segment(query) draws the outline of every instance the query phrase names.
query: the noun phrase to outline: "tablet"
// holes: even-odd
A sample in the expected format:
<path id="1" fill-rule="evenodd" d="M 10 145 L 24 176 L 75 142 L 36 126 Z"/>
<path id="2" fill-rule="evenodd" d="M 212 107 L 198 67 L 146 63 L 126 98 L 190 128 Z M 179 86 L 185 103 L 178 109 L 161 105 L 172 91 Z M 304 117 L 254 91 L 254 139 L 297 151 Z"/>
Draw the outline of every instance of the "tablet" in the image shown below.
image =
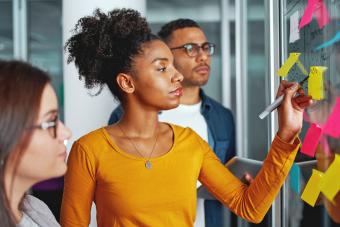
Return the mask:
<path id="1" fill-rule="evenodd" d="M 226 163 L 225 165 L 237 178 L 242 179 L 245 174 L 245 173 L 249 173 L 254 179 L 261 168 L 263 163 L 264 162 L 251 159 L 235 156 Z M 216 200 L 216 198 L 212 195 L 210 193 L 203 185 L 199 187 L 197 192 L 198 198 L 202 198 L 208 200 Z"/>
<path id="2" fill-rule="evenodd" d="M 261 168 L 264 162 L 251 159 L 235 156 L 226 163 L 225 165 L 237 178 L 242 179 L 245 174 L 245 173 L 249 173 L 254 179 Z"/>

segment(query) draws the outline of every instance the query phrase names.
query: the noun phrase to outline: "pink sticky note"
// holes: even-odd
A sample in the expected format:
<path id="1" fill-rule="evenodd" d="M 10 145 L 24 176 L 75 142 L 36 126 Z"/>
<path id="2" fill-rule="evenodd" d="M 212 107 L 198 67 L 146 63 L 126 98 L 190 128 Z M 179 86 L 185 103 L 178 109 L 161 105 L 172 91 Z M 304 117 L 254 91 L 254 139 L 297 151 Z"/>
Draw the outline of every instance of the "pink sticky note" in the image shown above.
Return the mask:
<path id="1" fill-rule="evenodd" d="M 299 28 L 300 29 L 311 22 L 313 14 L 313 13 L 316 3 L 317 0 L 308 0 L 307 6 L 302 17 L 300 21 Z"/>
<path id="2" fill-rule="evenodd" d="M 340 137 L 340 97 L 338 97 L 332 111 L 327 120 L 326 123 L 323 128 L 323 133 L 333 137 L 336 138 Z"/>
<path id="3" fill-rule="evenodd" d="M 315 15 L 316 15 L 319 27 L 320 28 L 322 28 L 330 22 L 330 19 L 329 14 L 327 8 L 322 0 L 321 2 L 320 0 L 319 6 L 318 8 L 316 4 L 316 6 Z"/>
<path id="4" fill-rule="evenodd" d="M 324 0 L 308 0 L 307 6 L 302 17 L 299 25 L 299 29 L 300 29 L 311 22 L 313 15 L 314 12 L 315 14 L 315 15 L 317 19 L 319 27 L 319 28 L 323 28 L 324 26 L 330 22 L 328 11 L 323 1 Z"/>
<path id="5" fill-rule="evenodd" d="M 316 124 L 312 123 L 310 127 L 307 132 L 303 143 L 300 152 L 311 157 L 314 157 L 318 143 L 322 133 L 322 131 L 321 127 Z"/>

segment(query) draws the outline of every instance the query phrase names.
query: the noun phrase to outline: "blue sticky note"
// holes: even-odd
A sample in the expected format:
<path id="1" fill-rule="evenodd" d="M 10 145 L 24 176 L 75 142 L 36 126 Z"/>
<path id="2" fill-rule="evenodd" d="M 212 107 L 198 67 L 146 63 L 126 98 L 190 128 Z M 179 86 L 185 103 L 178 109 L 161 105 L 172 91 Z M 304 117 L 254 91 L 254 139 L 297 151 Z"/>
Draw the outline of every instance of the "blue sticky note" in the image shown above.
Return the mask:
<path id="1" fill-rule="evenodd" d="M 320 50 L 320 49 L 328 47 L 339 41 L 340 41 L 340 31 L 338 31 L 335 36 L 331 39 L 325 42 L 314 49 L 316 51 Z"/>
<path id="2" fill-rule="evenodd" d="M 299 195 L 300 195 L 301 189 L 300 185 L 300 181 L 301 171 L 299 166 L 294 163 L 290 171 L 290 185 L 291 189 Z"/>

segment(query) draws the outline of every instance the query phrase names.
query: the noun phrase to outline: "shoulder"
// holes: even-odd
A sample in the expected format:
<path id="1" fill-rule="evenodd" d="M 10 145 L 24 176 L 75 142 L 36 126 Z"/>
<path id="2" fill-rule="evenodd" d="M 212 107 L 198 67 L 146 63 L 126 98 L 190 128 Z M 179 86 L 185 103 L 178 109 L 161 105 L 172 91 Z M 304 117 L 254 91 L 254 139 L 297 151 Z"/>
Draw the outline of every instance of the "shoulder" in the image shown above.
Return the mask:
<path id="1" fill-rule="evenodd" d="M 97 129 L 86 134 L 79 138 L 75 143 L 80 144 L 83 146 L 90 146 L 95 143 L 97 145 L 106 141 L 107 137 L 105 132 L 105 128 L 103 127 L 98 129 Z"/>
<path id="2" fill-rule="evenodd" d="M 173 128 L 175 136 L 177 141 L 175 142 L 179 143 L 192 141 L 201 143 L 202 142 L 204 143 L 205 141 L 193 130 L 189 127 L 184 127 L 173 124 L 171 124 L 167 123 Z"/>
<path id="3" fill-rule="evenodd" d="M 48 207 L 44 202 L 37 198 L 31 195 L 26 195 L 24 198 L 23 203 L 24 211 L 29 210 L 37 210 L 51 212 Z"/>
<path id="4" fill-rule="evenodd" d="M 23 200 L 23 212 L 29 216 L 33 221 L 42 226 L 60 226 L 56 220 L 53 214 L 46 204 L 42 201 L 35 197 L 30 195 L 26 195 Z"/>
<path id="5" fill-rule="evenodd" d="M 208 96 L 205 96 L 206 102 L 211 106 L 214 111 L 227 116 L 229 117 L 233 117 L 233 115 L 230 109 L 229 109 L 225 107 L 220 103 Z"/>
<path id="6" fill-rule="evenodd" d="M 109 137 L 105 129 L 106 128 L 99 128 L 81 137 L 73 143 L 72 148 L 70 152 L 70 155 L 74 155 L 76 152 L 79 156 L 81 154 L 85 155 L 92 160 L 98 159 L 100 155 L 105 151 L 110 148 Z"/>
<path id="7" fill-rule="evenodd" d="M 203 114 L 204 116 L 209 118 L 210 119 L 208 123 L 213 124 L 213 127 L 217 127 L 217 128 L 221 127 L 225 128 L 225 127 L 229 128 L 229 129 L 234 127 L 234 119 L 231 110 L 225 107 L 224 106 L 208 96 L 204 96 L 204 105 L 205 105 L 210 109 L 206 111 L 204 110 L 203 109 Z"/>

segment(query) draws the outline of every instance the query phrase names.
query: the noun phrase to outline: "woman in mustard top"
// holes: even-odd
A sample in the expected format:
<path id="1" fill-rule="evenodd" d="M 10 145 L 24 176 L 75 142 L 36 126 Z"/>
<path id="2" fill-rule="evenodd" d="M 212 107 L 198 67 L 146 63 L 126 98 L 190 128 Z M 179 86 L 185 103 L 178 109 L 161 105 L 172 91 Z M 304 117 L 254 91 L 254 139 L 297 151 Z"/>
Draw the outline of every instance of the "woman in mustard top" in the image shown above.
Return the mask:
<path id="1" fill-rule="evenodd" d="M 96 204 L 98 226 L 177 226 L 192 226 L 195 220 L 196 200 L 196 183 L 199 179 L 212 194 L 235 213 L 248 221 L 257 223 L 261 221 L 270 207 L 292 165 L 300 143 L 297 137 L 302 125 L 302 117 L 303 109 L 311 104 L 311 98 L 304 95 L 295 83 L 281 83 L 278 95 L 285 93 L 285 99 L 279 110 L 279 129 L 261 170 L 255 179 L 249 186 L 244 184 L 223 166 L 208 145 L 191 129 L 158 122 L 158 112 L 176 107 L 182 94 L 181 82 L 183 77 L 174 67 L 172 53 L 165 43 L 152 33 L 145 19 L 136 11 L 128 9 L 117 9 L 105 14 L 96 9 L 93 16 L 82 17 L 76 26 L 75 33 L 65 44 L 69 54 L 68 62 L 74 61 L 79 71 L 80 78 L 85 80 L 85 86 L 89 88 L 107 85 L 114 96 L 122 103 L 124 114 L 120 122 L 96 130 L 82 137 L 74 143 L 68 159 L 68 170 L 65 177 L 65 184 L 61 215 L 61 226 L 88 226 L 90 221 L 90 212 L 92 201 Z M 299 92 L 301 96 L 293 98 L 295 92 Z M 203 50 L 199 54 L 205 55 Z"/>

